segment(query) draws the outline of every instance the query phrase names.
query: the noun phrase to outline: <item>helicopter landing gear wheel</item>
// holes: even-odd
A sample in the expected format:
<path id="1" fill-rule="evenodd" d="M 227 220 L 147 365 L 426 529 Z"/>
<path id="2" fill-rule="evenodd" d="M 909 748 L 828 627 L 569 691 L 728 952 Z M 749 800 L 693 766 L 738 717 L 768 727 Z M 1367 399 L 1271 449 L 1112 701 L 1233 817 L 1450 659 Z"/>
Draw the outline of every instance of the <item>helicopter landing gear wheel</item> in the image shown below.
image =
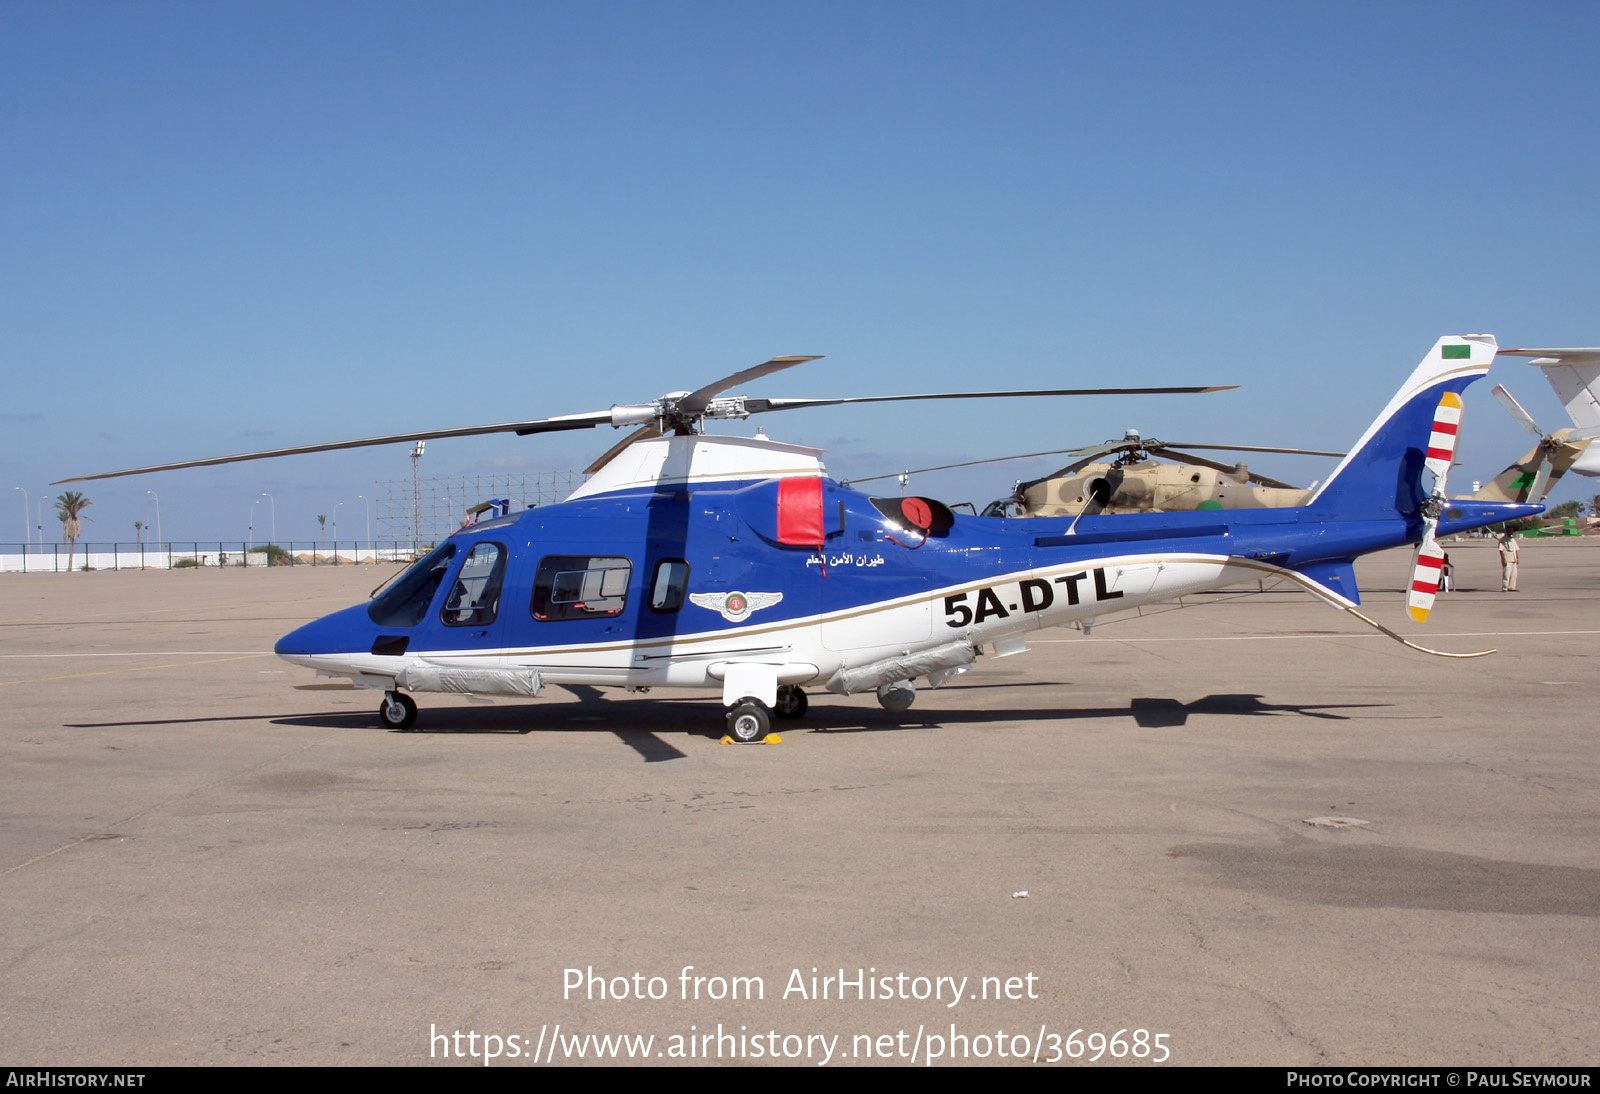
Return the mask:
<path id="1" fill-rule="evenodd" d="M 808 699 L 805 693 L 800 687 L 793 685 L 783 685 L 778 688 L 775 707 L 772 712 L 780 719 L 791 720 L 803 717 L 808 709 Z"/>
<path id="2" fill-rule="evenodd" d="M 748 698 L 733 706 L 727 713 L 726 722 L 728 735 L 738 742 L 745 743 L 760 741 L 769 733 L 771 726 L 771 711 L 759 700 Z"/>
<path id="3" fill-rule="evenodd" d="M 416 720 L 418 709 L 414 701 L 408 696 L 398 692 L 387 692 L 378 712 L 379 719 L 386 728 L 402 731 L 409 729 Z"/>

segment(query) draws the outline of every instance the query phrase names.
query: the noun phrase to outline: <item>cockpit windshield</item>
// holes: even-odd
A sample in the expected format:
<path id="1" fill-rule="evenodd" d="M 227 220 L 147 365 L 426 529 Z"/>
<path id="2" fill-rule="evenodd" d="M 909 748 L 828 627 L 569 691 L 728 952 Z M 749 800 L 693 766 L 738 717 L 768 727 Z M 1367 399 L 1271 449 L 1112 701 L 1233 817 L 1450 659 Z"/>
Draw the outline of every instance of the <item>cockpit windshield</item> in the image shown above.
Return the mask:
<path id="1" fill-rule="evenodd" d="M 455 543 L 447 540 L 430 552 L 406 571 L 395 583 L 373 600 L 368 607 L 369 617 L 379 626 L 395 628 L 416 626 L 422 621 L 456 551 Z"/>

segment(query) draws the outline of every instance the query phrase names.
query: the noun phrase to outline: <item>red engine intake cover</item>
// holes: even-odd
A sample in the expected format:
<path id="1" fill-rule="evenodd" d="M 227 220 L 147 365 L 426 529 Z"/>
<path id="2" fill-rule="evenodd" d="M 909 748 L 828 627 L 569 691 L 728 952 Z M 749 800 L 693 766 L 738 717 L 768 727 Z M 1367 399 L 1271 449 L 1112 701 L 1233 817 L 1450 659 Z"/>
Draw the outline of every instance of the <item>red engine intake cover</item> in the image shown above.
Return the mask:
<path id="1" fill-rule="evenodd" d="M 779 480 L 777 505 L 777 539 L 783 545 L 822 547 L 825 541 L 822 481 L 820 477 L 796 477 Z"/>

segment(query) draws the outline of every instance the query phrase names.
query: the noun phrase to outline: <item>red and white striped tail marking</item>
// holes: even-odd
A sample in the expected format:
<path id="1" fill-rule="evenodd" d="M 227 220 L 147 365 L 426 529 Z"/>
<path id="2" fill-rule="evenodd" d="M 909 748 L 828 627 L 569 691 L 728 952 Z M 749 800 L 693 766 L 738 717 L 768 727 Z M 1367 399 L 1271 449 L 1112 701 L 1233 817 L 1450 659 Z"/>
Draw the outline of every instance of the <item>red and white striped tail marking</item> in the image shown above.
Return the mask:
<path id="1" fill-rule="evenodd" d="M 1459 394 L 1445 391 L 1436 410 L 1427 449 L 1425 466 L 1441 480 L 1447 476 L 1457 444 L 1463 404 Z"/>
<path id="2" fill-rule="evenodd" d="M 1440 585 L 1444 560 L 1444 551 L 1430 536 L 1418 549 L 1414 562 L 1407 597 L 1408 611 L 1413 620 L 1420 623 L 1426 620 L 1431 610 Z"/>

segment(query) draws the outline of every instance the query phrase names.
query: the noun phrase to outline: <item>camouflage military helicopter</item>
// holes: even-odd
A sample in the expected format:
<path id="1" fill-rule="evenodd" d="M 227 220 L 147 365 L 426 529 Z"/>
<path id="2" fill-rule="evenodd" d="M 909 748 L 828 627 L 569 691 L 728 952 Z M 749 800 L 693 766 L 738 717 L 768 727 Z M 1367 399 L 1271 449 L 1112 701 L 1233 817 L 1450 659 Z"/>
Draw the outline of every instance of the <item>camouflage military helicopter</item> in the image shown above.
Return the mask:
<path id="1" fill-rule="evenodd" d="M 1600 448 L 1592 444 L 1600 435 L 1600 427 L 1566 427 L 1546 433 L 1502 384 L 1493 388 L 1493 395 L 1520 425 L 1538 439 L 1534 447 L 1472 496 L 1482 500 L 1541 503 L 1567 471 L 1590 476 L 1600 475 Z M 1500 351 L 1525 354 L 1538 352 L 1555 353 L 1563 351 L 1518 351 Z M 1578 421 L 1582 409 L 1573 411 L 1574 421 Z"/>
<path id="2" fill-rule="evenodd" d="M 955 463 L 851 480 L 855 484 L 897 477 L 903 487 L 911 475 L 1051 455 L 1068 455 L 1073 461 L 1049 475 L 1014 483 L 1012 495 L 992 501 L 981 512 L 986 517 L 1068 517 L 1137 513 L 1288 508 L 1307 504 L 1319 483 L 1302 488 L 1253 471 L 1243 462 L 1228 464 L 1186 450 L 1342 457 L 1344 453 L 1279 447 L 1205 444 L 1144 439 L 1137 429 L 1129 429 L 1122 439 L 1074 449 L 1054 450 Z M 1473 493 L 1456 497 L 1504 503 L 1541 503 L 1566 472 L 1600 477 L 1600 398 L 1600 348 L 1573 349 L 1505 349 L 1497 354 L 1535 358 L 1571 415 L 1575 426 L 1545 432 L 1502 384 L 1493 388 L 1493 396 L 1537 442 L 1534 447 Z M 1180 464 L 1163 462 L 1157 456 L 1186 461 Z"/>
<path id="3" fill-rule="evenodd" d="M 1144 439 L 1137 429 L 1129 429 L 1122 439 L 1074 449 L 1058 450 L 972 461 L 853 481 L 862 482 L 1045 455 L 1070 455 L 1073 461 L 1049 475 L 1016 483 L 1010 496 L 992 501 L 981 515 L 1019 517 L 1072 517 L 1144 512 L 1174 512 L 1200 510 L 1284 508 L 1305 505 L 1317 484 L 1302 488 L 1250 470 L 1244 462 L 1229 464 L 1193 453 L 1190 449 L 1247 453 L 1266 453 L 1342 457 L 1345 453 L 1280 447 L 1202 444 Z M 1157 456 L 1187 461 L 1181 464 L 1162 462 Z"/>

